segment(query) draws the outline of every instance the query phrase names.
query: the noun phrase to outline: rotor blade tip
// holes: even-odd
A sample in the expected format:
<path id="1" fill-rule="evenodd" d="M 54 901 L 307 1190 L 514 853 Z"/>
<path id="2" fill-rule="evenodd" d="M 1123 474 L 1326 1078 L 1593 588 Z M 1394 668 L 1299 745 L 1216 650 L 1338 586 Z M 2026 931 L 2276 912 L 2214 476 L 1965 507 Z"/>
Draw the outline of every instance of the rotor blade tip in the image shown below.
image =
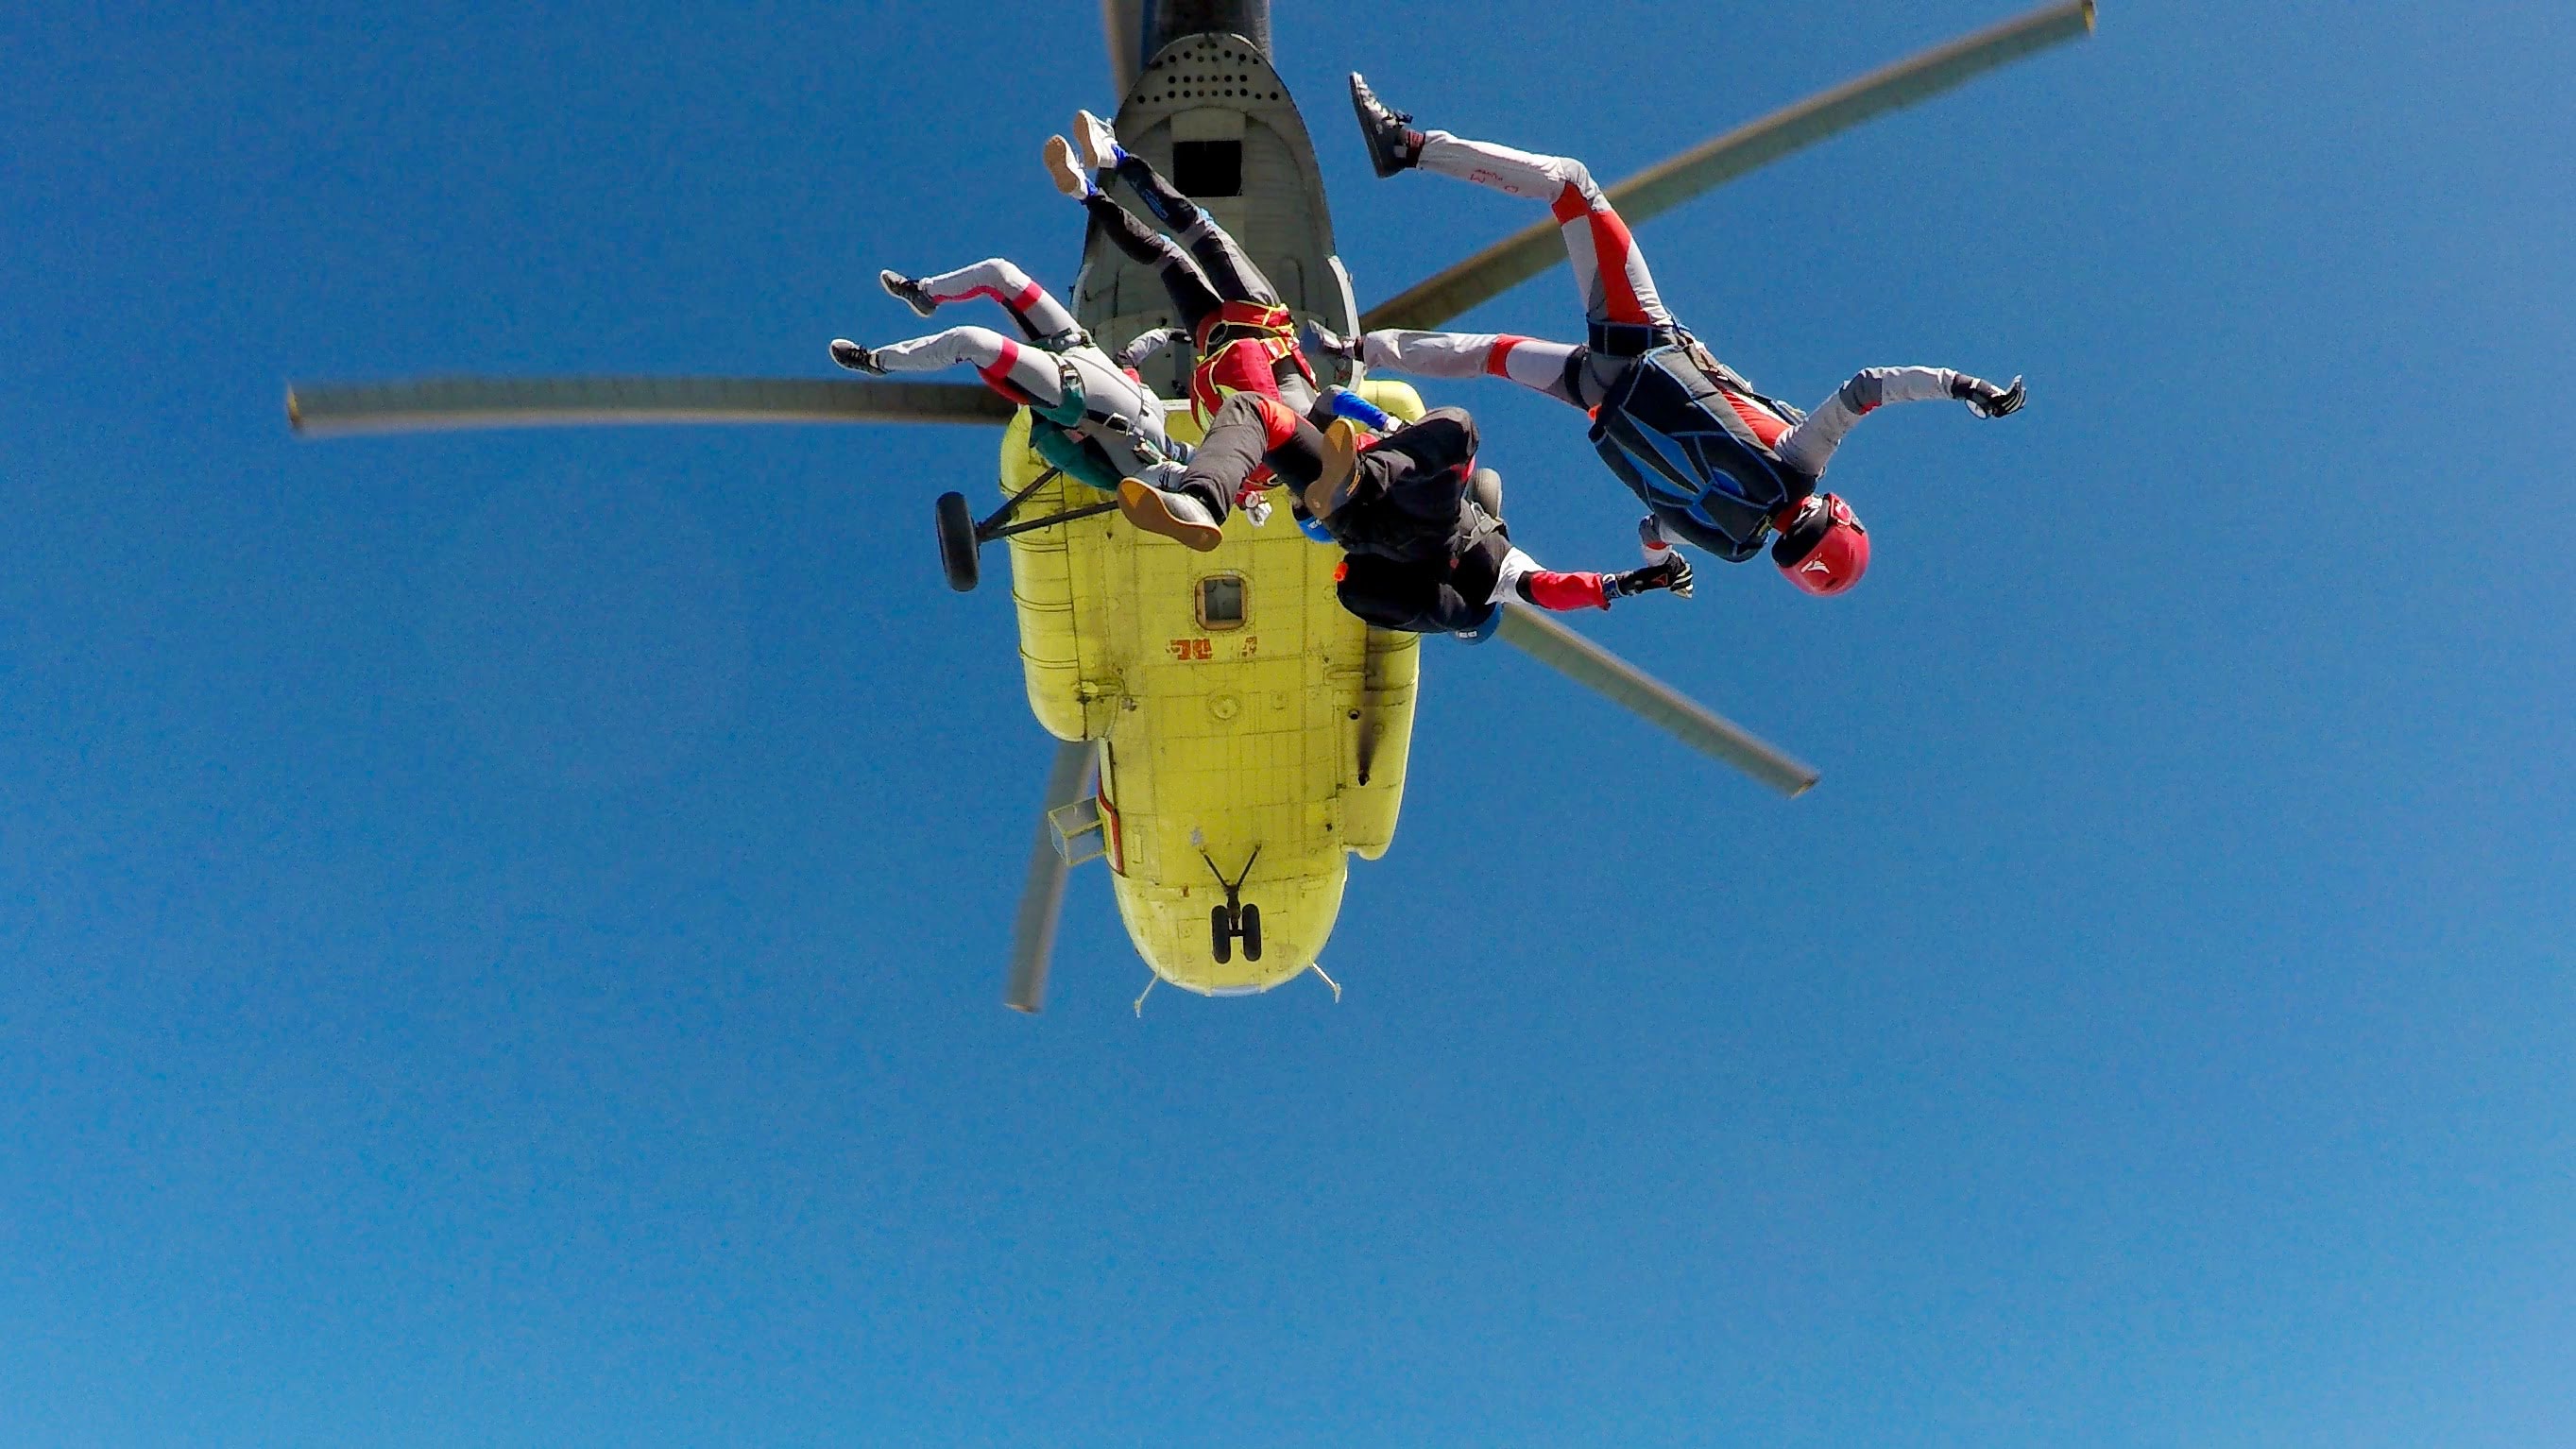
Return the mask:
<path id="1" fill-rule="evenodd" d="M 2096 0 L 2083 0 L 2082 13 L 2086 30 L 2090 32 L 2095 29 L 2097 21 L 2097 7 Z"/>
<path id="2" fill-rule="evenodd" d="M 301 433 L 303 426 L 299 403 L 294 389 L 291 385 L 287 390 L 286 399 L 286 410 L 291 430 Z"/>

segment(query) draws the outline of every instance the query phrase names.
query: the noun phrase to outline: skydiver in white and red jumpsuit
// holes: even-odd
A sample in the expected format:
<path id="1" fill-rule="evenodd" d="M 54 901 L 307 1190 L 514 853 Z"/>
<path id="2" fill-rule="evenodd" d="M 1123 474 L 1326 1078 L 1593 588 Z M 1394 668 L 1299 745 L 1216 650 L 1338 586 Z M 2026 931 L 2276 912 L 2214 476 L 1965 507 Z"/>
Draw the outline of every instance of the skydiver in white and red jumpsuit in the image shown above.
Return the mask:
<path id="1" fill-rule="evenodd" d="M 916 279 L 890 270 L 880 273 L 881 286 L 924 318 L 944 304 L 985 296 L 1003 307 L 1022 336 L 1017 341 L 985 327 L 963 326 L 874 348 L 837 338 L 829 345 L 834 362 L 851 370 L 878 375 L 927 372 L 970 364 L 991 390 L 1031 411 L 1031 446 L 1065 474 L 1113 494 L 1128 475 L 1166 481 L 1177 476 L 1189 450 L 1166 437 L 1164 406 L 1138 376 L 1138 362 L 1160 339 L 1141 338 L 1113 357 L 1091 340 L 1066 307 L 1007 259 L 992 258 L 955 271 Z"/>
<path id="2" fill-rule="evenodd" d="M 1856 585 L 1869 562 L 1868 536 L 1844 500 L 1816 488 L 1837 446 L 1859 418 L 1883 404 L 1948 398 L 1964 401 L 1978 417 L 2000 417 L 2021 408 L 2025 393 L 2019 377 L 2006 387 L 1942 367 L 1875 367 L 1856 374 L 1810 414 L 1760 394 L 1683 329 L 1664 307 L 1628 228 L 1582 162 L 1408 127 L 1410 116 L 1387 109 L 1356 72 L 1350 78 L 1352 97 L 1378 176 L 1413 167 L 1549 203 L 1561 229 L 1587 316 L 1588 342 L 1576 345 L 1510 335 L 1385 330 L 1348 340 L 1313 330 L 1308 345 L 1358 357 L 1371 367 L 1442 378 L 1501 376 L 1592 414 L 1591 438 L 1605 463 L 1650 509 L 1639 530 L 1650 561 L 1684 541 L 1736 563 L 1750 558 L 1769 536 L 1774 563 L 1803 592 L 1832 596 Z"/>

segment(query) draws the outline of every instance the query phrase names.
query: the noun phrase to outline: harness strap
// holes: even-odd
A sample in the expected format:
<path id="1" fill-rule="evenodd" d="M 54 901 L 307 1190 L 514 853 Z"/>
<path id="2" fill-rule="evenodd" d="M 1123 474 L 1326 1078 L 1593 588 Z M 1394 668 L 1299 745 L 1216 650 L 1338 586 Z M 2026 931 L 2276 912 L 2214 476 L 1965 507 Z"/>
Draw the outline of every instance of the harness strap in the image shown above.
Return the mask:
<path id="1" fill-rule="evenodd" d="M 1604 322 L 1591 322 L 1588 328 L 1588 341 L 1593 350 L 1615 357 L 1633 357 L 1680 342 L 1685 335 L 1677 325 L 1670 323 L 1639 324 Z"/>

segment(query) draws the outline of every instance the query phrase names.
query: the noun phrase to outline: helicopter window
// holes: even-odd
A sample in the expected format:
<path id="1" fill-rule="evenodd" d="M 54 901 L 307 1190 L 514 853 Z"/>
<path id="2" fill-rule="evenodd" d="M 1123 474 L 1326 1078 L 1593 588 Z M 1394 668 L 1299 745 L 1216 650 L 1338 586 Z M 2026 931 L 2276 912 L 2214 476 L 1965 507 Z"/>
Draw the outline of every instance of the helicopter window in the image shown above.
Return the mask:
<path id="1" fill-rule="evenodd" d="M 1246 620 L 1246 583 L 1241 575 L 1221 574 L 1199 579 L 1197 593 L 1197 618 L 1202 628 L 1213 631 L 1223 631 L 1242 627 Z"/>
<path id="2" fill-rule="evenodd" d="M 1234 197 L 1242 193 L 1242 142 L 1238 139 L 1218 140 L 1176 140 L 1174 144 L 1172 181 L 1175 188 L 1193 197 Z"/>

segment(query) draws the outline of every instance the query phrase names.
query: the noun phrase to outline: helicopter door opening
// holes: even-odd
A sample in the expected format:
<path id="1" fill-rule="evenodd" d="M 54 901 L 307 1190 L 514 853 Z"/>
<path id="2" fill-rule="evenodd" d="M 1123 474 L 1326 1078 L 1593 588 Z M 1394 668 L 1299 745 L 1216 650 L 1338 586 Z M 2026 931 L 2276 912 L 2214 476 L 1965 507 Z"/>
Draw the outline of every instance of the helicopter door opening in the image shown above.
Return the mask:
<path id="1" fill-rule="evenodd" d="M 1243 147 L 1240 139 L 1176 140 L 1173 147 L 1173 186 L 1190 197 L 1234 197 L 1242 195 Z"/>
<path id="2" fill-rule="evenodd" d="M 1195 614 L 1201 628 L 1214 633 L 1242 628 L 1248 617 L 1248 586 L 1241 574 L 1226 573 L 1203 577 L 1198 581 Z"/>

